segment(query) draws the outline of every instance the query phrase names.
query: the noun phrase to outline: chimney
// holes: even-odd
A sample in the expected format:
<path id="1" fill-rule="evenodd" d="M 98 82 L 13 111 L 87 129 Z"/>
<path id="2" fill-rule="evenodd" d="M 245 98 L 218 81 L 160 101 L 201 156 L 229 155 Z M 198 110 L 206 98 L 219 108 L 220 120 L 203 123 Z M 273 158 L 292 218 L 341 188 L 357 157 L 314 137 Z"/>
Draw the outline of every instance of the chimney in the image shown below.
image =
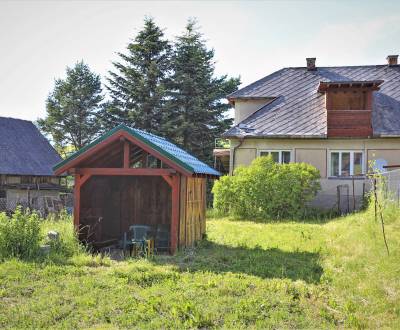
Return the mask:
<path id="1" fill-rule="evenodd" d="M 388 65 L 389 66 L 393 66 L 398 65 L 398 55 L 388 55 L 386 59 L 387 59 Z"/>
<path id="2" fill-rule="evenodd" d="M 307 68 L 308 71 L 316 70 L 315 61 L 316 63 L 316 59 L 315 57 L 313 58 L 306 58 Z"/>

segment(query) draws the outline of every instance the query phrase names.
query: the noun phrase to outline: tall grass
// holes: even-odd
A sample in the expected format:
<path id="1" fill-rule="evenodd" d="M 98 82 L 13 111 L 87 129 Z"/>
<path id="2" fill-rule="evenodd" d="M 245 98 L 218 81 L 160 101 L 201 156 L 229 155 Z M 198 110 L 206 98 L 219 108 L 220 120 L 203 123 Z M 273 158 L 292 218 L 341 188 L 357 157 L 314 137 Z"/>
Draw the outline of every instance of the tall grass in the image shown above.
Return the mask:
<path id="1" fill-rule="evenodd" d="M 15 212 L 9 217 L 4 213 L 0 213 L 0 259 L 3 260 L 15 258 L 25 260 L 48 261 L 58 263 L 64 263 L 73 257 L 90 257 L 85 248 L 79 241 L 73 226 L 71 217 L 65 212 L 55 215 L 51 215 L 47 218 L 41 218 L 37 213 L 27 210 L 23 211 L 21 208 L 17 208 Z M 47 235 L 49 231 L 56 231 L 59 235 L 58 239 L 50 239 Z"/>
<path id="2" fill-rule="evenodd" d="M 60 232 L 60 251 L 46 257 L 45 262 L 27 262 L 15 259 L 0 263 L 0 328 L 131 328 L 156 329 L 177 328 L 276 329 L 297 328 L 316 329 L 345 328 L 398 329 L 400 322 L 400 208 L 386 200 L 383 209 L 390 255 L 386 254 L 379 218 L 375 222 L 373 204 L 367 210 L 324 221 L 304 221 L 266 222 L 231 218 L 210 218 L 213 212 L 208 212 L 207 239 L 197 246 L 180 252 L 175 256 L 158 256 L 149 260 L 127 260 L 116 262 L 86 253 L 79 245 L 73 231 L 72 220 L 67 215 L 40 221 L 42 244 L 47 243 L 46 234 L 50 229 Z"/>
<path id="3" fill-rule="evenodd" d="M 14 258 L 27 259 L 31 259 L 37 256 L 40 250 L 41 233 L 40 226 L 40 219 L 37 213 L 24 212 L 21 208 L 17 208 L 17 209 L 10 218 L 4 213 L 0 213 L 0 259 Z"/>
<path id="4" fill-rule="evenodd" d="M 41 223 L 41 231 L 43 239 L 42 243 L 50 245 L 50 250 L 47 259 L 54 262 L 61 263 L 65 262 L 72 257 L 82 255 L 87 255 L 87 252 L 84 246 L 80 243 L 77 235 L 74 229 L 73 224 L 72 217 L 65 212 L 61 212 L 60 214 L 54 215 L 50 215 L 47 219 L 43 219 Z M 56 231 L 59 235 L 58 239 L 51 240 L 47 238 L 48 231 Z"/>

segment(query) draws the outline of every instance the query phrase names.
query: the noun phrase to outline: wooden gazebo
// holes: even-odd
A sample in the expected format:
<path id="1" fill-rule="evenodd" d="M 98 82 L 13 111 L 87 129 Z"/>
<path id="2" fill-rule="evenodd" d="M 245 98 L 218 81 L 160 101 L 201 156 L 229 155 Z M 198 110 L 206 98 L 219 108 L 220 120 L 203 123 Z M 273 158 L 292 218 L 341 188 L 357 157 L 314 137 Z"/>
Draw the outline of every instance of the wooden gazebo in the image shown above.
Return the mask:
<path id="1" fill-rule="evenodd" d="M 137 224 L 168 227 L 170 232 L 170 252 L 174 253 L 178 247 L 190 246 L 196 241 L 201 239 L 205 231 L 206 191 L 206 178 L 217 178 L 219 173 L 183 150 L 165 139 L 143 131 L 120 125 L 102 136 L 55 166 L 54 171 L 56 175 L 73 174 L 75 178 L 74 193 L 74 224 L 82 239 L 86 239 L 83 228 L 90 227 L 94 219 L 101 219 L 101 225 L 90 239 L 100 242 L 120 239 L 130 226 Z"/>

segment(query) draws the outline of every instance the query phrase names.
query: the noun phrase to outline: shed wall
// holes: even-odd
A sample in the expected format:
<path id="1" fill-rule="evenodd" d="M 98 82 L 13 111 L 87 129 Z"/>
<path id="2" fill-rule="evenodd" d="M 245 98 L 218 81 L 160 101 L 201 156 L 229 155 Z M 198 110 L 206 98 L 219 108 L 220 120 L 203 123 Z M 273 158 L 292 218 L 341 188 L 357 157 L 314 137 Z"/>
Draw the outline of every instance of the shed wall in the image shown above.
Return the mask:
<path id="1" fill-rule="evenodd" d="M 181 182 L 181 195 L 180 214 L 179 245 L 180 247 L 187 246 L 192 246 L 196 241 L 201 240 L 206 230 L 206 178 L 200 178 L 182 177 Z"/>
<path id="2" fill-rule="evenodd" d="M 91 218 L 102 217 L 101 234 L 96 238 L 101 240 L 116 239 L 121 239 L 124 232 L 127 232 L 130 226 L 134 224 L 141 224 L 153 226 L 162 225 L 170 226 L 171 220 L 171 190 L 169 186 L 162 177 L 154 176 L 140 177 L 142 176 L 94 176 L 88 180 L 82 188 L 81 195 L 81 204 L 80 221 L 82 225 L 89 222 Z"/>

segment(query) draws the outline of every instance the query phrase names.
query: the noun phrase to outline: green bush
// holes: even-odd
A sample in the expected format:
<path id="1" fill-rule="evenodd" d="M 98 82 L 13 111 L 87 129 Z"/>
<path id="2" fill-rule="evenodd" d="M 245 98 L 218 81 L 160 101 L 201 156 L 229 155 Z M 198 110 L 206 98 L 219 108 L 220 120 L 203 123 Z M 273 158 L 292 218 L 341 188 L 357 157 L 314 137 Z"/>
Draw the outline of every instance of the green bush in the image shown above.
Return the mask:
<path id="1" fill-rule="evenodd" d="M 18 208 L 10 218 L 4 213 L 0 213 L 0 259 L 14 258 L 27 259 L 31 259 L 38 255 L 40 248 L 41 235 L 40 226 L 40 219 L 38 214 L 28 212 L 30 211 L 23 212 L 21 208 Z"/>
<path id="2" fill-rule="evenodd" d="M 73 256 L 81 254 L 86 252 L 84 246 L 80 243 L 77 235 L 74 228 L 73 223 L 72 217 L 63 211 L 56 215 L 51 215 L 46 219 L 42 221 L 41 228 L 43 237 L 46 237 L 44 243 L 50 245 L 50 249 L 49 258 L 56 262 L 63 262 L 67 259 Z M 50 231 L 55 231 L 59 233 L 59 238 L 56 240 L 51 240 L 47 239 L 47 233 Z"/>
<path id="3" fill-rule="evenodd" d="M 216 181 L 212 191 L 214 195 L 214 207 L 218 213 L 250 218 L 282 219 L 283 218 L 300 218 L 305 214 L 309 202 L 313 199 L 320 188 L 319 180 L 320 176 L 319 171 L 314 167 L 308 164 L 304 163 L 276 164 L 270 156 L 256 158 L 249 167 L 240 167 L 236 169 L 233 176 L 225 176 Z"/>

